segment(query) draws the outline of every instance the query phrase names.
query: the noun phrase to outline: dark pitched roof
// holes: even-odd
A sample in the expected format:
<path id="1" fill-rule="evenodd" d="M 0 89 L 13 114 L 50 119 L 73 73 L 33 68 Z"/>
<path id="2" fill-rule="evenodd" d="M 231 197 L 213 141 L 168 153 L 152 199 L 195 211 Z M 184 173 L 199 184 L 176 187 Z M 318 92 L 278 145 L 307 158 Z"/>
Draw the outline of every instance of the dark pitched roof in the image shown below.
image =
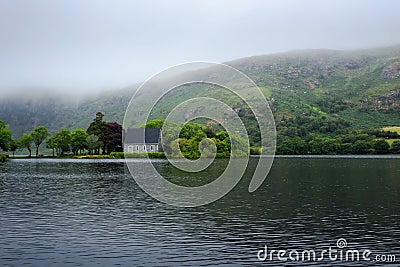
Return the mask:
<path id="1" fill-rule="evenodd" d="M 131 143 L 142 144 L 144 139 L 146 143 L 158 143 L 161 134 L 161 130 L 157 128 L 145 128 L 147 129 L 141 128 L 132 128 L 128 129 L 126 134 L 124 143 Z"/>

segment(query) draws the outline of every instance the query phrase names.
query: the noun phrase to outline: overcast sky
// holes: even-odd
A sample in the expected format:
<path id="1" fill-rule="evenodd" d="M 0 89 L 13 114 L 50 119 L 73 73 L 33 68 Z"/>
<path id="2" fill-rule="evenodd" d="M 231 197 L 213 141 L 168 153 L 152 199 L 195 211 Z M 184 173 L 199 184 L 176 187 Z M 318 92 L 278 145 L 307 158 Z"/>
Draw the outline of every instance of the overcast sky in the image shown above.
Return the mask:
<path id="1" fill-rule="evenodd" d="M 394 0 L 324 0 L 307 1 L 303 0 L 283 1 L 236 1 L 200 0 L 165 1 L 67 0 L 61 1 L 47 0 L 0 0 L 0 95 L 11 91 L 17 92 L 25 88 L 38 88 L 81 93 L 124 87 L 144 80 L 166 67 L 184 62 L 201 60 L 223 62 L 243 57 L 308 48 L 355 49 L 400 44 L 400 1 Z"/>

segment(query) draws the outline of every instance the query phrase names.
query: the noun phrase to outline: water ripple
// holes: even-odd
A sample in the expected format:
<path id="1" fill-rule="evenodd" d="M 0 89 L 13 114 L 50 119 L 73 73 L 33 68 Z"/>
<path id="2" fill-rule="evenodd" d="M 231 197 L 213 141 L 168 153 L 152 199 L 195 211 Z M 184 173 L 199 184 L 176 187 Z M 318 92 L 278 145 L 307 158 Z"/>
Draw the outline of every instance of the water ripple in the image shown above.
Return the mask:
<path id="1" fill-rule="evenodd" d="M 0 166 L 1 178 L 7 186 L 0 188 L 0 265 L 5 266 L 54 266 L 105 266 L 112 265 L 145 266 L 251 266 L 259 265 L 276 266 L 282 262 L 258 262 L 256 253 L 266 245 L 272 249 L 312 249 L 320 250 L 335 246 L 337 238 L 346 238 L 350 248 L 369 249 L 375 252 L 396 254 L 400 260 L 400 187 L 398 159 L 290 158 L 279 158 L 275 162 L 269 177 L 260 189 L 250 195 L 247 190 L 250 175 L 246 176 L 232 192 L 219 201 L 203 207 L 183 209 L 164 205 L 147 196 L 131 179 L 123 161 L 117 160 L 12 160 Z M 288 262 L 284 265 L 327 266 L 362 266 L 368 263 L 342 262 Z M 165 161 L 160 160 L 155 163 L 166 174 L 177 175 Z M 134 160 L 140 170 L 141 160 Z M 179 179 L 201 178 L 192 176 Z M 147 175 L 139 170 L 137 175 Z"/>

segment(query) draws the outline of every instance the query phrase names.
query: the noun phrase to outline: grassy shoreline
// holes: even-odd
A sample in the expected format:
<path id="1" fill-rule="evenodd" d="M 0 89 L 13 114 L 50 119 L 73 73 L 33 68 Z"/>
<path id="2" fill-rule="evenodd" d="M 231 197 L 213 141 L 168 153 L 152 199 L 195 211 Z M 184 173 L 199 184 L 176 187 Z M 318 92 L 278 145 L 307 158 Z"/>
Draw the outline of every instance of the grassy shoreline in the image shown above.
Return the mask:
<path id="1" fill-rule="evenodd" d="M 150 158 L 166 158 L 165 154 L 161 152 L 145 153 L 131 153 L 115 152 L 111 152 L 113 153 L 101 155 L 103 154 L 97 155 L 74 155 L 52 156 L 37 156 L 39 157 L 33 156 L 29 157 L 28 155 L 15 155 L 15 156 L 4 154 L 0 154 L 0 155 L 4 155 L 8 157 L 6 158 L 13 159 L 112 159 L 135 158 L 144 158 L 148 156 Z"/>

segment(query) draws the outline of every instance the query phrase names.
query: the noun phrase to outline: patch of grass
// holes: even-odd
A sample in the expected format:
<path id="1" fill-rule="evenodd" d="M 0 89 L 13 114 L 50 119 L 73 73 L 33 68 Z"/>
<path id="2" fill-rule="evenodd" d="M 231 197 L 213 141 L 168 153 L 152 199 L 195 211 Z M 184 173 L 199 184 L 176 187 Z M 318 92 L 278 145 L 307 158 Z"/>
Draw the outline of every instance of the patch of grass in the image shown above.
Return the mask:
<path id="1" fill-rule="evenodd" d="M 312 106 L 312 109 L 313 111 L 318 113 L 322 115 L 328 115 L 326 114 L 328 113 L 324 112 L 318 108 L 314 106 Z"/>
<path id="2" fill-rule="evenodd" d="M 398 132 L 396 133 L 400 134 L 400 126 L 390 126 L 386 127 L 381 128 L 385 131 Z"/>
<path id="3" fill-rule="evenodd" d="M 385 125 L 396 125 L 400 118 L 399 114 L 393 114 L 383 113 L 376 111 L 364 112 L 360 112 L 355 109 L 346 109 L 343 111 L 339 112 L 339 116 L 347 119 L 354 122 L 354 128 L 380 128 Z"/>
<path id="4" fill-rule="evenodd" d="M 109 158 L 115 159 L 128 158 L 146 158 L 147 156 L 150 158 L 166 158 L 164 153 L 162 152 L 152 152 L 148 153 L 144 152 L 132 153 L 116 152 L 112 152 L 111 154 L 110 152 Z"/>
<path id="5" fill-rule="evenodd" d="M 87 155 L 81 156 L 83 155 L 80 155 L 76 156 L 71 156 L 71 158 L 86 159 L 102 159 L 109 158 L 109 155 Z"/>
<path id="6" fill-rule="evenodd" d="M 259 87 L 260 91 L 261 90 L 265 97 L 271 97 L 271 93 L 272 94 L 270 89 L 265 87 Z"/>
<path id="7" fill-rule="evenodd" d="M 400 141 L 400 139 L 387 139 L 389 140 L 385 140 L 389 143 L 390 147 L 392 147 L 393 143 L 396 141 Z"/>

